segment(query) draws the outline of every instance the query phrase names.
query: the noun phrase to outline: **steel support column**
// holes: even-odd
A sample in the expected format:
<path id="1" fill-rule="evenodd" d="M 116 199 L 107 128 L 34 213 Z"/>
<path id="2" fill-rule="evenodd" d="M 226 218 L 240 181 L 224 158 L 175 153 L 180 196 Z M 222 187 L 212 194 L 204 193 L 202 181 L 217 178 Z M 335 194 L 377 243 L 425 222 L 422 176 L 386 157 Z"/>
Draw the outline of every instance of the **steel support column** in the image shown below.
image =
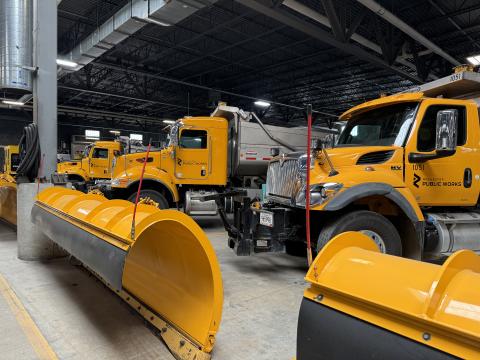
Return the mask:
<path id="1" fill-rule="evenodd" d="M 56 171 L 57 161 L 57 67 L 56 63 L 57 51 L 57 0 L 34 0 L 33 52 L 34 58 L 34 65 L 37 69 L 36 75 L 33 82 L 33 120 L 38 126 L 40 144 L 42 156 L 42 163 L 40 172 L 40 176 L 45 177 L 49 180 L 52 173 Z"/>

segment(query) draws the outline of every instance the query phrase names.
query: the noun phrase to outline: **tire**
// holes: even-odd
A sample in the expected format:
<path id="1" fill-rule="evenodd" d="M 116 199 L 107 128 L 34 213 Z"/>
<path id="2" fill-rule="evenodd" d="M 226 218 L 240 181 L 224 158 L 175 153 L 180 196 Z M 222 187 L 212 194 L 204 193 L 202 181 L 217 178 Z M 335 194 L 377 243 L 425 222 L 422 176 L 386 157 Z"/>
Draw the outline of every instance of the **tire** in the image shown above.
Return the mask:
<path id="1" fill-rule="evenodd" d="M 285 251 L 288 255 L 300 257 L 306 257 L 306 244 L 302 241 L 286 241 L 285 244 Z"/>
<path id="2" fill-rule="evenodd" d="M 348 213 L 326 224 L 320 233 L 317 244 L 317 253 L 335 236 L 341 233 L 349 231 L 366 231 L 366 235 L 372 237 L 379 236 L 384 245 L 384 249 L 380 248 L 383 252 L 391 255 L 402 256 L 402 244 L 400 236 L 398 232 L 392 223 L 388 219 L 381 215 L 371 211 L 361 210 Z"/>
<path id="3" fill-rule="evenodd" d="M 157 191 L 148 189 L 145 189 L 140 191 L 140 197 L 138 198 L 143 198 L 148 197 L 159 204 L 158 208 L 161 209 L 168 209 L 169 207 L 168 201 L 166 199 L 162 194 Z M 135 203 L 137 191 L 136 191 L 130 195 L 127 200 L 131 202 Z"/>

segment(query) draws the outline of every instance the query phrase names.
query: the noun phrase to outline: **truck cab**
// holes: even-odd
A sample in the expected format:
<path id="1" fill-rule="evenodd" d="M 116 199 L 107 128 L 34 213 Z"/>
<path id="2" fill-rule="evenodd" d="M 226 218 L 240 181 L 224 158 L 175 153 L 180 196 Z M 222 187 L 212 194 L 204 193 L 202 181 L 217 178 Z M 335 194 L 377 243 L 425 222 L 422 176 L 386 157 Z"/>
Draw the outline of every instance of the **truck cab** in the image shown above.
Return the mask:
<path id="1" fill-rule="evenodd" d="M 462 71 L 402 93 L 379 98 L 354 107 L 340 116 L 339 121 L 346 121 L 346 125 L 334 148 L 328 149 L 317 146 L 312 155 L 312 163 L 307 166 L 305 153 L 284 154 L 272 160 L 269 166 L 266 201 L 261 206 L 236 214 L 242 226 L 237 234 L 231 234 L 229 244 L 240 255 L 268 251 L 291 250 L 305 239 L 306 171 L 310 171 L 310 184 L 311 234 L 318 251 L 335 235 L 352 230 L 364 232 L 374 240 L 382 252 L 414 258 L 435 258 L 447 256 L 457 249 L 466 248 L 480 251 L 480 213 L 477 208 L 480 191 L 480 139 L 479 118 L 480 74 L 472 71 Z M 258 233 L 262 233 L 261 242 L 256 240 Z M 252 219 L 244 221 L 247 213 Z"/>
<path id="2" fill-rule="evenodd" d="M 195 187 L 212 189 L 225 187 L 227 183 L 227 152 L 228 126 L 226 118 L 216 117 L 186 117 L 177 121 L 172 127 L 169 134 L 169 145 L 163 149 L 150 152 L 145 169 L 144 179 L 142 185 L 142 196 L 150 198 L 159 204 L 160 208 L 166 208 L 178 203 L 185 193 L 182 188 L 188 189 Z M 146 152 L 124 155 L 116 160 L 112 178 L 112 197 L 128 199 L 132 202 L 135 198 Z"/>
<path id="3" fill-rule="evenodd" d="M 9 145 L 5 146 L 0 146 L 0 173 L 4 179 L 10 178 L 13 182 L 20 162 L 19 149 L 18 145 Z"/>
<path id="4" fill-rule="evenodd" d="M 100 179 L 110 179 L 111 175 L 112 166 L 114 158 L 122 153 L 122 143 L 115 141 L 97 141 L 85 147 L 83 154 L 82 159 L 75 161 L 60 162 L 57 166 L 57 173 L 67 175 L 69 181 L 78 182 L 83 182 L 88 183 Z"/>
<path id="5" fill-rule="evenodd" d="M 15 226 L 17 217 L 16 213 L 17 203 L 16 182 L 15 177 L 20 162 L 19 153 L 19 147 L 15 145 L 0 146 L 0 219 L 4 220 L 9 223 Z"/>

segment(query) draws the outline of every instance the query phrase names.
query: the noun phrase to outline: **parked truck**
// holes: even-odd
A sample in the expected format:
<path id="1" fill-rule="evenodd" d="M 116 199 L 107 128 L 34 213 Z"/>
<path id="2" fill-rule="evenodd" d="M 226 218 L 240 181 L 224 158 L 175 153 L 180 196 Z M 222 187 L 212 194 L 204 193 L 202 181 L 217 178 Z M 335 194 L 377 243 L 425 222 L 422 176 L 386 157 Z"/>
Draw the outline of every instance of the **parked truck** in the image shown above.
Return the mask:
<path id="1" fill-rule="evenodd" d="M 15 178 L 17 169 L 20 161 L 19 156 L 19 147 L 16 145 L 0 146 L 0 218 L 15 226 L 16 224 L 16 206 L 17 202 L 16 195 L 16 183 Z"/>
<path id="2" fill-rule="evenodd" d="M 158 203 L 160 208 L 166 208 L 174 206 L 182 206 L 188 215 L 217 215 L 217 202 L 212 198 L 228 190 L 230 195 L 235 193 L 246 192 L 252 197 L 261 197 L 262 186 L 265 182 L 268 163 L 271 158 L 271 148 L 281 151 L 304 150 L 306 146 L 306 128 L 290 128 L 266 125 L 252 112 L 246 112 L 236 107 L 221 105 L 209 116 L 203 117 L 184 117 L 172 125 L 169 135 L 169 145 L 160 151 L 152 151 L 147 159 L 140 197 L 148 197 Z M 111 184 L 111 197 L 134 201 L 146 155 L 145 152 L 121 156 L 116 159 Z M 314 138 L 321 138 L 325 136 L 326 130 L 314 132 Z M 226 207 L 231 206 L 230 196 L 224 196 L 223 203 Z"/>
<path id="3" fill-rule="evenodd" d="M 114 141 L 97 141 L 87 145 L 84 150 L 82 158 L 78 160 L 60 162 L 57 166 L 57 174 L 62 174 L 67 176 L 67 180 L 73 183 L 80 184 L 92 184 L 99 181 L 106 180 L 110 180 L 112 175 L 112 168 L 115 157 L 119 156 L 125 153 L 140 152 L 146 149 L 141 143 L 135 142 L 131 142 L 127 137 L 120 137 Z"/>
<path id="4" fill-rule="evenodd" d="M 446 256 L 458 249 L 480 250 L 480 140 L 479 117 L 480 74 L 469 69 L 461 69 L 450 76 L 413 88 L 406 92 L 383 97 L 355 106 L 341 115 L 339 120 L 347 122 L 334 148 L 326 149 L 318 144 L 314 148 L 311 164 L 307 164 L 305 152 L 285 153 L 271 160 L 268 168 L 266 198 L 264 203 L 253 202 L 246 197 L 235 213 L 235 225 L 229 229 L 229 245 L 239 255 L 247 255 L 258 252 L 280 251 L 297 252 L 299 246 L 305 243 L 305 218 L 306 170 L 310 171 L 311 236 L 314 249 L 319 250 L 335 235 L 352 230 L 360 231 L 373 238 L 382 252 L 412 258 L 437 258 Z"/>

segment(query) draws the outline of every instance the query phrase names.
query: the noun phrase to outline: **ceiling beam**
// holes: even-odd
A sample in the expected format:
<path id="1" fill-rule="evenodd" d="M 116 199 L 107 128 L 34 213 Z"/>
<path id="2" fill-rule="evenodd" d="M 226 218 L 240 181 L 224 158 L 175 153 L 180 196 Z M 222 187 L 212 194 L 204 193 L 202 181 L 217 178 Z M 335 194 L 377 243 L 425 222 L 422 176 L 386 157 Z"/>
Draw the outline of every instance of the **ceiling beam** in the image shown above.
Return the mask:
<path id="1" fill-rule="evenodd" d="M 281 10 L 272 8 L 265 4 L 264 0 L 234 0 L 241 4 L 272 18 L 279 22 L 304 33 L 314 38 L 331 46 L 335 47 L 344 52 L 355 56 L 360 59 L 374 64 L 379 67 L 387 69 L 417 84 L 421 84 L 422 80 L 418 77 L 400 69 L 392 66 L 378 57 L 356 46 L 349 43 L 344 43 L 332 37 L 329 33 L 318 27 L 308 23 L 299 18 Z"/>

